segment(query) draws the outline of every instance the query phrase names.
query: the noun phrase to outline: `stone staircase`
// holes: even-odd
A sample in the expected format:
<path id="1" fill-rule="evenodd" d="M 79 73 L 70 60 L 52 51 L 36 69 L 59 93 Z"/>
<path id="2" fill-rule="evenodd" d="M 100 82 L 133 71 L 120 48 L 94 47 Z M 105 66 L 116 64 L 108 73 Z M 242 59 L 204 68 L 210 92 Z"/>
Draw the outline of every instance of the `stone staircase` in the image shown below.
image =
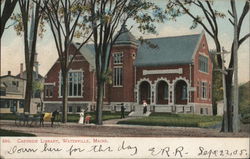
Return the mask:
<path id="1" fill-rule="evenodd" d="M 127 116 L 132 117 L 146 117 L 150 115 L 152 113 L 149 111 L 150 110 L 150 106 L 147 106 L 147 110 L 148 110 L 145 114 L 143 114 L 143 106 L 141 105 L 135 105 L 135 110 L 128 114 L 130 115 Z"/>

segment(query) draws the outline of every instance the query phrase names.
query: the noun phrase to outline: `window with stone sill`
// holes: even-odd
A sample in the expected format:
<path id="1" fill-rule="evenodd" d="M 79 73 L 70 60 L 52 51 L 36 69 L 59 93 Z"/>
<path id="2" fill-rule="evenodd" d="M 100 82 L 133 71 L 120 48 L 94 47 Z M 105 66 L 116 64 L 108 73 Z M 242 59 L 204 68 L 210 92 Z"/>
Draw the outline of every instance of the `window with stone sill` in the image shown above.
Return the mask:
<path id="1" fill-rule="evenodd" d="M 121 67 L 114 67 L 113 72 L 113 86 L 122 86 L 123 84 L 123 68 Z"/>
<path id="2" fill-rule="evenodd" d="M 83 93 L 82 89 L 83 83 L 83 72 L 77 71 L 72 71 L 68 73 L 68 97 L 81 97 Z M 60 91 L 60 96 L 62 96 L 63 87 L 62 76 L 60 79 L 61 86 Z"/>
<path id="3" fill-rule="evenodd" d="M 116 64 L 122 64 L 123 62 L 123 53 L 121 52 L 116 52 L 118 53 L 114 53 L 113 56 L 113 63 Z"/>
<path id="4" fill-rule="evenodd" d="M 45 85 L 45 97 L 48 98 L 52 98 L 53 96 L 53 92 L 54 86 L 52 85 Z"/>
<path id="5" fill-rule="evenodd" d="M 208 57 L 201 55 L 199 55 L 199 70 L 202 72 L 208 73 Z"/>
<path id="6" fill-rule="evenodd" d="M 208 94 L 207 89 L 207 82 L 201 82 L 201 98 L 203 99 L 207 99 L 207 92 Z"/>

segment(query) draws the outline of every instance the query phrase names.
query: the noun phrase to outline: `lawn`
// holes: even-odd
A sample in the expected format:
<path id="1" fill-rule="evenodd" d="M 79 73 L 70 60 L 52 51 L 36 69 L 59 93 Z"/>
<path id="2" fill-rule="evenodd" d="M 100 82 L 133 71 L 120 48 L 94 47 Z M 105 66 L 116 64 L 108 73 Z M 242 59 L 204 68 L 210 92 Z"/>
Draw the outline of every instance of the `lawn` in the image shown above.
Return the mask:
<path id="1" fill-rule="evenodd" d="M 7 130 L 1 129 L 0 130 L 0 136 L 36 136 L 36 135 L 28 133 L 24 133 L 20 132 Z"/>
<path id="2" fill-rule="evenodd" d="M 119 112 L 112 113 L 107 111 L 106 111 L 104 112 L 103 113 L 103 121 L 106 120 L 115 119 L 119 119 L 121 117 L 121 113 Z M 68 122 L 78 122 L 79 118 L 79 114 L 68 114 Z M 92 116 L 91 117 L 90 123 L 91 121 L 91 123 L 95 123 L 95 120 L 96 116 L 95 112 L 89 112 L 85 113 L 85 116 L 88 115 Z M 61 115 L 60 114 L 59 119 L 61 119 Z M 129 113 L 125 113 L 126 116 Z"/>
<path id="3" fill-rule="evenodd" d="M 122 116 L 121 115 L 120 112 L 117 112 L 113 113 L 105 111 L 104 113 L 103 111 L 103 120 L 118 119 Z M 15 120 L 16 118 L 14 114 L 1 114 L 0 119 L 1 120 Z M 79 114 L 68 114 L 68 122 L 78 122 L 79 118 Z M 88 113 L 88 115 L 91 115 L 91 121 L 89 122 L 94 123 L 95 123 L 95 116 L 96 118 L 95 112 L 87 112 L 86 114 L 85 112 L 85 117 Z M 61 113 L 58 118 L 58 120 L 61 120 Z M 129 113 L 125 113 L 126 116 Z"/>
<path id="4" fill-rule="evenodd" d="M 123 121 L 119 121 L 118 124 L 122 124 L 141 125 L 160 126 L 167 126 L 186 127 L 200 127 L 205 128 L 213 126 L 220 123 L 222 119 L 222 117 L 218 116 L 205 116 L 189 114 L 179 114 L 159 113 L 152 113 L 149 117 L 145 117 Z"/>

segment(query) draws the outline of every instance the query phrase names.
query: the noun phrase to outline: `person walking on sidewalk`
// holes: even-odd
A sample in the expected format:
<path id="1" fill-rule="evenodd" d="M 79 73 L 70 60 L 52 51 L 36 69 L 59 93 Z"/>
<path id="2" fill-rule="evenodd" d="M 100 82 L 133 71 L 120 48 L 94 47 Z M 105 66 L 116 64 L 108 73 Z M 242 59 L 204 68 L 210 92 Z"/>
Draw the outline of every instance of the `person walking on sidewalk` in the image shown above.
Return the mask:
<path id="1" fill-rule="evenodd" d="M 125 111 L 125 108 L 123 102 L 121 105 L 121 118 L 125 118 L 125 113 L 124 115 Z"/>

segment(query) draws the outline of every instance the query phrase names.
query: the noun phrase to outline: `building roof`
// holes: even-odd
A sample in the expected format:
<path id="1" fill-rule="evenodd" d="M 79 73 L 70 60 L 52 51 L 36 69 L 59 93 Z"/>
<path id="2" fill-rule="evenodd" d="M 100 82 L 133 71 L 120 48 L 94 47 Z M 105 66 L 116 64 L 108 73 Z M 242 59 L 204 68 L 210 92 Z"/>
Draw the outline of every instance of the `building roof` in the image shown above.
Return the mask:
<path id="1" fill-rule="evenodd" d="M 23 78 L 26 79 L 27 74 L 26 69 L 23 73 Z M 43 77 L 43 76 L 39 74 L 38 73 L 38 78 L 39 80 L 44 78 Z M 36 73 L 37 72 L 33 71 L 33 79 L 35 80 Z M 16 77 L 21 78 L 20 75 L 20 73 L 16 75 Z"/>
<path id="2" fill-rule="evenodd" d="M 204 33 L 202 32 L 201 34 L 185 35 L 181 36 L 169 37 L 156 38 L 146 39 L 145 42 L 139 43 L 138 46 L 137 56 L 135 62 L 136 67 L 148 66 L 162 66 L 166 65 L 185 64 L 192 64 L 194 56 L 198 48 L 201 38 Z M 80 50 L 81 53 L 94 69 L 95 67 L 95 52 L 93 44 L 88 44 L 83 46 Z M 130 32 L 126 32 L 122 37 L 118 39 L 119 44 L 125 44 L 121 41 L 125 41 L 131 38 L 132 41 L 136 41 L 134 37 Z M 73 44 L 77 47 L 80 46 L 77 44 Z"/>
<path id="3" fill-rule="evenodd" d="M 146 43 L 140 44 L 138 49 L 137 56 L 135 63 L 136 66 L 159 66 L 163 65 L 184 64 L 191 64 L 193 59 L 193 56 L 196 51 L 198 45 L 202 34 L 195 34 L 193 35 L 188 35 L 173 37 L 167 37 L 159 38 L 147 39 L 147 41 L 151 44 L 156 45 L 156 49 L 151 47 L 147 44 Z"/>
<path id="4" fill-rule="evenodd" d="M 83 46 L 82 46 L 79 51 L 80 51 L 80 52 L 88 62 L 89 63 L 91 68 L 94 69 L 95 69 L 95 53 L 94 44 L 87 44 Z M 74 46 L 77 48 L 79 48 L 79 44 L 78 43 L 74 43 Z"/>
<path id="5" fill-rule="evenodd" d="M 2 75 L 4 76 L 0 76 L 0 78 L 4 78 L 9 77 L 16 79 L 26 80 L 23 78 L 18 77 L 20 76 L 7 75 Z"/>
<path id="6" fill-rule="evenodd" d="M 127 29 L 125 25 L 122 27 L 121 33 L 117 39 L 115 43 L 116 45 L 119 44 L 124 44 L 122 45 L 127 44 L 131 44 L 138 45 L 138 42 L 132 33 Z M 116 36 L 118 35 L 117 33 Z"/>

